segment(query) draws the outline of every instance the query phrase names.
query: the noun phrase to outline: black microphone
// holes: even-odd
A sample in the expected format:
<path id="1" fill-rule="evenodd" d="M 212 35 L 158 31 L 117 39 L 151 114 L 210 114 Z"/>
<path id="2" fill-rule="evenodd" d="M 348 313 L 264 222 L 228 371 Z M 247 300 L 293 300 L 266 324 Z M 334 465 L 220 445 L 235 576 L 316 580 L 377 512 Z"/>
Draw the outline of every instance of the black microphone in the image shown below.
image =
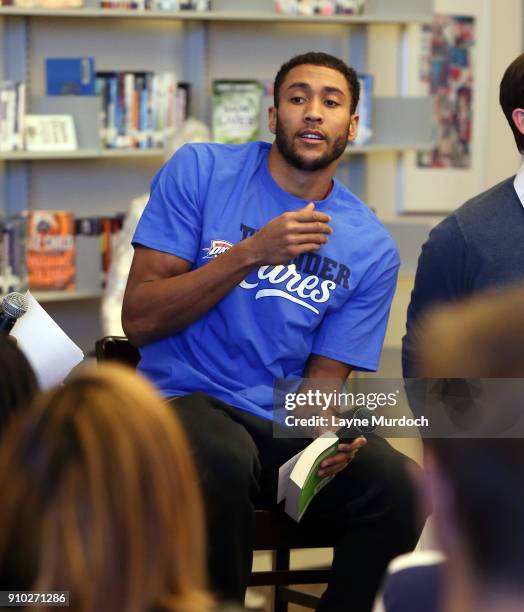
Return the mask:
<path id="1" fill-rule="evenodd" d="M 27 312 L 28 304 L 25 295 L 16 292 L 12 292 L 5 296 L 1 303 L 0 322 L 0 332 L 7 334 L 9 334 L 17 320 Z"/>

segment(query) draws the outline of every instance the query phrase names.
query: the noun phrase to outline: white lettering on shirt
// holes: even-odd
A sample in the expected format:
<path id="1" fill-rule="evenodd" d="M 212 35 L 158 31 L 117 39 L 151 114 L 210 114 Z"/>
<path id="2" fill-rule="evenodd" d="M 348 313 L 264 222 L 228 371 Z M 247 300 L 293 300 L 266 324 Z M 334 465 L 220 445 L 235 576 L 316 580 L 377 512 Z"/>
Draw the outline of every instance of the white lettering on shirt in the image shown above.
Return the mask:
<path id="1" fill-rule="evenodd" d="M 320 311 L 305 300 L 309 299 L 317 303 L 326 302 L 330 296 L 330 292 L 336 288 L 336 283 L 331 280 L 325 280 L 321 282 L 319 278 L 313 275 L 302 277 L 296 270 L 296 264 L 291 264 L 287 266 L 282 265 L 272 266 L 261 266 L 258 270 L 258 280 L 268 280 L 271 284 L 285 284 L 285 290 L 268 288 L 258 290 L 255 296 L 256 300 L 267 297 L 278 297 L 283 298 L 298 304 L 312 311 L 318 315 Z M 250 290 L 258 287 L 259 282 L 252 283 L 244 280 L 239 285 L 242 289 Z"/>

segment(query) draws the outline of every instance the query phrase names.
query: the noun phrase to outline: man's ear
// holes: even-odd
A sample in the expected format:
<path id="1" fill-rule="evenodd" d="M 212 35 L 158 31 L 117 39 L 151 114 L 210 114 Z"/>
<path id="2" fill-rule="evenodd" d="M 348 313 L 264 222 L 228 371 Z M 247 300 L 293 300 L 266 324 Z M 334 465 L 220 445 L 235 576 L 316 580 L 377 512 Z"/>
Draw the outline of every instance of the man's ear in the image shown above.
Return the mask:
<path id="1" fill-rule="evenodd" d="M 512 119 L 514 124 L 521 134 L 524 134 L 524 109 L 522 108 L 515 108 L 512 112 Z"/>
<path id="2" fill-rule="evenodd" d="M 348 133 L 348 141 L 352 141 L 356 138 L 358 131 L 359 117 L 356 113 L 351 116 Z"/>
<path id="3" fill-rule="evenodd" d="M 271 106 L 268 110 L 268 125 L 269 129 L 272 134 L 276 134 L 277 116 L 277 109 L 275 106 Z"/>

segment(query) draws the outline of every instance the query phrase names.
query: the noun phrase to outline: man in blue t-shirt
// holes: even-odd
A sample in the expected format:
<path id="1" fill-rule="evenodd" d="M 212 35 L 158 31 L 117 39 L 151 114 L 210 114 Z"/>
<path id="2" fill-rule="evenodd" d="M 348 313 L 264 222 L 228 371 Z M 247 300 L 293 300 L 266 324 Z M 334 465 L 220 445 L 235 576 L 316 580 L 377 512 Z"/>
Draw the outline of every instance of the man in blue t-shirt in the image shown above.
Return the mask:
<path id="1" fill-rule="evenodd" d="M 173 402 L 194 448 L 208 513 L 210 581 L 220 596 L 241 600 L 251 568 L 254 504 L 274 505 L 277 467 L 310 442 L 306 439 L 274 439 L 272 427 L 272 389 L 275 379 L 344 380 L 353 369 L 373 370 L 377 368 L 399 265 L 398 249 L 372 212 L 333 176 L 348 141 L 356 137 L 359 85 L 355 72 L 335 57 L 319 52 L 295 57 L 281 67 L 275 81 L 275 106 L 269 110 L 269 125 L 276 138 L 272 145 L 260 142 L 237 146 L 206 144 L 183 146 L 161 170 L 152 183 L 150 199 L 133 238 L 135 253 L 124 300 L 123 324 L 130 341 L 141 349 L 140 368 Z M 313 500 L 299 528 L 328 530 L 337 543 L 331 580 L 318 610 L 368 612 L 389 559 L 414 547 L 420 526 L 415 523 L 404 458 L 382 440 L 371 436 L 363 452 L 356 454 L 367 442 L 361 437 L 341 445 L 338 454 L 322 463 L 321 474 L 338 474 Z"/>

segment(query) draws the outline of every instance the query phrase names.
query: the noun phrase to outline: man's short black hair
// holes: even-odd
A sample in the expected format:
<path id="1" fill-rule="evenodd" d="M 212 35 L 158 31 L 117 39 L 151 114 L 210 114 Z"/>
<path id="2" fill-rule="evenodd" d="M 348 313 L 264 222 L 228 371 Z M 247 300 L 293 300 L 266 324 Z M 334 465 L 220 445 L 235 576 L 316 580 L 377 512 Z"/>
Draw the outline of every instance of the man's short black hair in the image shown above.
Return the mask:
<path id="1" fill-rule="evenodd" d="M 512 117 L 513 110 L 517 108 L 524 108 L 524 54 L 521 54 L 512 62 L 506 70 L 500 84 L 500 91 L 499 100 L 505 116 L 512 130 L 519 152 L 524 154 L 524 137 L 517 128 L 514 123 Z"/>
<path id="2" fill-rule="evenodd" d="M 309 64 L 309 65 L 324 66 L 335 70 L 339 72 L 346 78 L 351 96 L 351 106 L 350 111 L 352 115 L 355 111 L 359 100 L 360 90 L 360 84 L 355 70 L 340 59 L 327 53 L 319 52 L 309 52 L 293 57 L 281 66 L 275 78 L 274 85 L 274 106 L 278 108 L 279 100 L 279 94 L 281 86 L 287 75 L 291 70 L 297 66 Z"/>

